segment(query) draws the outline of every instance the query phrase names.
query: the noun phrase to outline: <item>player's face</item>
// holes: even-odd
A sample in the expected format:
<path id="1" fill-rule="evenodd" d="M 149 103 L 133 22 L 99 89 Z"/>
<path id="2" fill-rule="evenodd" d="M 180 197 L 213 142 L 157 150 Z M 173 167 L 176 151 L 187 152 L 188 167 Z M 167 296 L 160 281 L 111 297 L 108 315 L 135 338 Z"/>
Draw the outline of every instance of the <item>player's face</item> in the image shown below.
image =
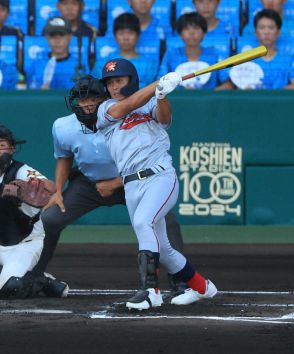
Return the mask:
<path id="1" fill-rule="evenodd" d="M 194 2 L 197 12 L 203 16 L 204 18 L 208 20 L 214 18 L 217 9 L 218 3 L 219 5 L 219 0 L 194 0 Z"/>
<path id="2" fill-rule="evenodd" d="M 139 37 L 137 33 L 135 31 L 128 29 L 121 29 L 116 32 L 115 37 L 119 47 L 122 51 L 132 51 L 134 50 L 137 43 Z"/>
<path id="3" fill-rule="evenodd" d="M 71 39 L 71 35 L 65 35 L 56 33 L 48 36 L 46 36 L 48 40 L 52 53 L 58 56 L 67 54 L 68 52 L 69 43 Z"/>
<path id="4" fill-rule="evenodd" d="M 129 83 L 129 77 L 127 76 L 122 76 L 118 77 L 115 77 L 107 79 L 106 86 L 109 93 L 112 99 L 113 98 L 119 100 L 119 101 L 124 99 L 125 97 L 120 92 L 121 89 Z"/>
<path id="5" fill-rule="evenodd" d="M 278 38 L 280 34 L 280 32 L 276 24 L 272 19 L 266 18 L 261 18 L 258 22 L 255 31 L 255 33 L 259 40 L 260 44 L 267 46 L 273 46 Z"/>
<path id="6" fill-rule="evenodd" d="M 8 16 L 8 11 L 7 7 L 6 7 L 2 5 L 0 5 L 0 24 L 3 24 Z"/>
<path id="7" fill-rule="evenodd" d="M 282 11 L 283 7 L 286 2 L 286 0 L 261 0 L 261 1 L 263 4 L 265 9 L 272 9 L 280 13 Z"/>
<path id="8" fill-rule="evenodd" d="M 201 28 L 197 26 L 188 25 L 188 26 L 183 29 L 180 35 L 183 40 L 187 46 L 198 46 L 204 37 L 205 34 Z"/>
<path id="9" fill-rule="evenodd" d="M 149 14 L 153 5 L 155 0 L 129 0 L 129 3 L 135 13 L 142 16 L 147 15 Z"/>
<path id="10" fill-rule="evenodd" d="M 14 150 L 14 148 L 8 141 L 4 139 L 0 139 L 0 156 L 1 156 L 5 153 L 13 154 Z"/>
<path id="11" fill-rule="evenodd" d="M 63 17 L 68 20 L 71 21 L 77 20 L 79 17 L 80 11 L 82 11 L 82 8 L 80 2 L 76 0 L 64 0 L 60 2 L 59 2 L 57 6 L 62 16 Z"/>
<path id="12" fill-rule="evenodd" d="M 78 106 L 82 108 L 85 114 L 90 114 L 95 112 L 97 106 L 101 104 L 102 103 L 104 99 L 100 97 L 90 97 L 88 98 L 79 99 L 78 102 Z"/>

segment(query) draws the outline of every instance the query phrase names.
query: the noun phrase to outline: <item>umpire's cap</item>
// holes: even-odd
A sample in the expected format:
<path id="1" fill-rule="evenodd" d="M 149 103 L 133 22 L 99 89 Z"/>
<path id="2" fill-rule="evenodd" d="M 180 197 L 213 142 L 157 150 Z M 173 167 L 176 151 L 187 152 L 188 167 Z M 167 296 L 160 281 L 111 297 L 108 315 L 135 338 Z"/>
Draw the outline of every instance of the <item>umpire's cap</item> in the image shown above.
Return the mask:
<path id="1" fill-rule="evenodd" d="M 0 139 L 2 139 L 6 140 L 13 146 L 17 145 L 18 144 L 23 144 L 27 142 L 24 140 L 17 140 L 14 136 L 11 130 L 9 129 L 1 123 L 0 124 Z"/>
<path id="2" fill-rule="evenodd" d="M 62 17 L 58 16 L 50 18 L 49 18 L 43 30 L 43 35 L 49 35 L 59 33 L 65 35 L 70 34 L 72 33 L 71 26 L 70 22 Z"/>
<path id="3" fill-rule="evenodd" d="M 102 80 L 106 85 L 106 79 L 112 77 L 129 76 L 130 78 L 129 84 L 121 89 L 121 93 L 125 96 L 129 96 L 136 92 L 139 88 L 139 79 L 137 71 L 134 65 L 129 61 L 123 58 L 116 58 L 107 62 L 104 66 L 102 72 Z"/>

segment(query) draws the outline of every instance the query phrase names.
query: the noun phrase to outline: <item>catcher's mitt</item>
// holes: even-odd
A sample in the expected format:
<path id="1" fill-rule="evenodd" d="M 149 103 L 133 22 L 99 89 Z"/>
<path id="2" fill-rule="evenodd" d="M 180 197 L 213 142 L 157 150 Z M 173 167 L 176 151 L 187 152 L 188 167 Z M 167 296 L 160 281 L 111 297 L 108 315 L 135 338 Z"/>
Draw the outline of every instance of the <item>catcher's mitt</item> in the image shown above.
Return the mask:
<path id="1" fill-rule="evenodd" d="M 50 191 L 46 188 L 46 184 L 44 180 L 35 178 L 33 178 L 27 181 L 17 179 L 5 185 L 3 189 L 2 196 L 4 198 L 9 198 L 16 199 L 29 205 L 34 207 L 41 208 L 45 206 L 48 202 L 52 194 L 52 191 Z"/>

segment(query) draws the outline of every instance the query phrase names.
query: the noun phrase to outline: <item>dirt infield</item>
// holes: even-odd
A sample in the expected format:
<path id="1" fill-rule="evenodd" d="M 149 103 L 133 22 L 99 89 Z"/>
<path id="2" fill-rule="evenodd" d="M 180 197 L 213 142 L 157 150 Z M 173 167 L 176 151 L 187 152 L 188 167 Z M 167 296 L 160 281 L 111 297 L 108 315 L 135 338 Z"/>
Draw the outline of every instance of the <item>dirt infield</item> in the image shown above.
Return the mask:
<path id="1" fill-rule="evenodd" d="M 54 353 L 182 353 L 294 353 L 294 284 L 293 280 L 294 260 L 294 245 L 185 245 L 185 253 L 199 271 L 215 282 L 221 292 L 212 300 L 207 300 L 185 307 L 178 307 L 167 304 L 154 310 L 138 312 L 128 311 L 125 307 L 125 301 L 137 286 L 136 245 L 76 244 L 60 244 L 49 269 L 52 274 L 68 282 L 71 289 L 69 297 L 65 299 L 34 299 L 19 301 L 0 301 L 0 354 Z M 168 294 L 168 283 L 163 270 L 160 279 L 164 295 Z"/>

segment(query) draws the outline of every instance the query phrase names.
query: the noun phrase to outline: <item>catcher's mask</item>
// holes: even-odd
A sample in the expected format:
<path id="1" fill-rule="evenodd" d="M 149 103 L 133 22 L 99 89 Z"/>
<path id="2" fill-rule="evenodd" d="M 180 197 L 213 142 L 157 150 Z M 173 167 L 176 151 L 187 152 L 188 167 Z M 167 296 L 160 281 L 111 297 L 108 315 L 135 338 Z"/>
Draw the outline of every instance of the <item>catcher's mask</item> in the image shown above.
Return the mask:
<path id="1" fill-rule="evenodd" d="M 6 152 L 2 154 L 1 153 L 1 148 L 0 151 L 0 175 L 1 175 L 6 172 L 11 163 L 13 154 L 15 151 L 17 145 L 26 143 L 26 141 L 24 140 L 17 140 L 14 136 L 11 130 L 7 128 L 7 127 L 0 123 L 0 140 L 4 140 L 8 142 L 12 146 L 11 153 Z"/>
<path id="2" fill-rule="evenodd" d="M 97 113 L 100 104 L 107 99 L 107 92 L 104 86 L 99 79 L 97 79 L 90 75 L 87 75 L 80 78 L 76 83 L 74 87 L 70 90 L 69 95 L 65 97 L 66 104 L 69 109 L 74 113 L 75 113 L 82 126 L 83 133 L 92 133 L 96 131 Z M 101 98 L 101 102 L 96 105 L 95 109 L 89 109 L 91 113 L 86 112 L 88 106 L 83 107 L 79 105 L 79 100 L 88 98 Z"/>
<path id="3" fill-rule="evenodd" d="M 137 71 L 134 65 L 129 61 L 125 59 L 121 58 L 117 58 L 109 61 L 104 65 L 102 72 L 102 77 L 101 81 L 106 85 L 107 79 L 112 77 L 129 76 L 130 78 L 129 83 L 120 90 L 121 94 L 127 97 L 139 90 L 139 79 Z"/>

